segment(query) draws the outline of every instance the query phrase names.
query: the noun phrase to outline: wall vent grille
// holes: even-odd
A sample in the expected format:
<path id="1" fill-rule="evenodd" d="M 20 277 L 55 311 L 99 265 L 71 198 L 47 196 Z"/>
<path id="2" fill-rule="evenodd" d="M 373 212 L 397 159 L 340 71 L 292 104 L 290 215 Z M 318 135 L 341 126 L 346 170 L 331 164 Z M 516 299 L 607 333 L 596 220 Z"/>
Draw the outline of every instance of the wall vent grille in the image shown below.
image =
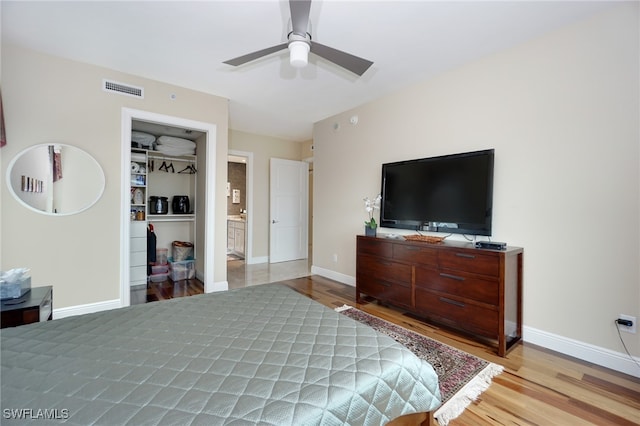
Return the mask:
<path id="1" fill-rule="evenodd" d="M 142 87 L 138 87 L 114 81 L 105 79 L 103 79 L 103 90 L 107 92 L 114 93 L 130 96 L 142 99 L 144 98 L 144 90 Z"/>

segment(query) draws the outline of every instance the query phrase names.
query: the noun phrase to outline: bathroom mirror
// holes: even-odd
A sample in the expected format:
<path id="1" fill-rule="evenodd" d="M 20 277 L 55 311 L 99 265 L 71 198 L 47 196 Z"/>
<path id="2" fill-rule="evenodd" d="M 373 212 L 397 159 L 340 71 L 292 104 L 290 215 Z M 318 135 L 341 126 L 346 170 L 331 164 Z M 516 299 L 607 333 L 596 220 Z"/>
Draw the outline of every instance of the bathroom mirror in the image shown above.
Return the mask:
<path id="1" fill-rule="evenodd" d="M 81 212 L 89 208 L 98 201 L 104 192 L 105 184 L 105 175 L 99 163 L 90 155 L 81 149 L 71 145 L 54 143 L 31 146 L 18 154 L 8 166 L 6 180 L 10 191 L 17 200 L 26 207 L 40 213 L 52 215 L 69 215 Z"/>

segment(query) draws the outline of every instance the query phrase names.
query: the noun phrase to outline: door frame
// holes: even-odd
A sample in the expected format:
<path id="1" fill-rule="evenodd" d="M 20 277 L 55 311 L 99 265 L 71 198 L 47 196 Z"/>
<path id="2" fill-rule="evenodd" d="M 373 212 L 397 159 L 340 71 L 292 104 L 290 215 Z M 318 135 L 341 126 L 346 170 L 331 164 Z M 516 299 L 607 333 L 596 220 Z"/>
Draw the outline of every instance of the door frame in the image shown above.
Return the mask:
<path id="1" fill-rule="evenodd" d="M 246 219 L 246 225 L 245 264 L 251 264 L 256 263 L 253 257 L 252 251 L 253 245 L 253 224 L 254 220 L 253 197 L 254 187 L 253 189 L 254 161 L 254 153 L 252 152 L 229 149 L 228 152 L 228 156 L 238 156 L 247 158 L 246 165 L 246 208 L 247 212 Z"/>
<path id="2" fill-rule="evenodd" d="M 215 191 L 217 128 L 215 124 L 196 121 L 140 110 L 123 107 L 121 115 L 121 177 L 120 260 L 120 303 L 122 307 L 130 305 L 130 193 L 131 133 L 133 120 L 137 120 L 201 131 L 205 133 L 206 153 L 205 157 L 206 167 L 205 173 L 204 228 L 204 265 L 203 280 L 205 292 L 212 292 L 215 286 L 214 278 L 215 220 Z"/>

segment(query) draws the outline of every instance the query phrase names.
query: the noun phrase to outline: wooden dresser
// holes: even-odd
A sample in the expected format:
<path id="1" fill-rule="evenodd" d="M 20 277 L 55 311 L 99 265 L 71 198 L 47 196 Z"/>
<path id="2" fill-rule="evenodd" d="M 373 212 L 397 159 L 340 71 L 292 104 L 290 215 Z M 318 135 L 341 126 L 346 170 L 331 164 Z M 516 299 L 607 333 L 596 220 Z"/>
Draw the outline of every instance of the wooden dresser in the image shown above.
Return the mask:
<path id="1" fill-rule="evenodd" d="M 390 305 L 400 307 L 420 317 L 496 342 L 498 355 L 503 356 L 522 338 L 522 248 L 512 247 L 500 251 L 474 248 L 472 243 L 448 242 L 434 244 L 378 237 L 357 236 L 356 284 L 356 300 L 359 304 L 363 293 Z"/>

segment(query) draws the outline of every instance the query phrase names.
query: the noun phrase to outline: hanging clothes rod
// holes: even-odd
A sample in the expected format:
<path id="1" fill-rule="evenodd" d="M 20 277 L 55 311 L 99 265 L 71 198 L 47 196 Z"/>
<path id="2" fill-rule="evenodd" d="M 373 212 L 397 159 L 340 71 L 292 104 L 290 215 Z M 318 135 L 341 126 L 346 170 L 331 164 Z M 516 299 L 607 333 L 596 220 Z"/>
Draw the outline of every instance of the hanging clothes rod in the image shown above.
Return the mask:
<path id="1" fill-rule="evenodd" d="M 180 162 L 191 163 L 195 164 L 196 160 L 194 159 L 181 157 L 177 157 L 162 155 L 158 155 L 149 153 L 148 156 L 149 159 L 153 159 L 167 161 L 173 161 Z"/>

